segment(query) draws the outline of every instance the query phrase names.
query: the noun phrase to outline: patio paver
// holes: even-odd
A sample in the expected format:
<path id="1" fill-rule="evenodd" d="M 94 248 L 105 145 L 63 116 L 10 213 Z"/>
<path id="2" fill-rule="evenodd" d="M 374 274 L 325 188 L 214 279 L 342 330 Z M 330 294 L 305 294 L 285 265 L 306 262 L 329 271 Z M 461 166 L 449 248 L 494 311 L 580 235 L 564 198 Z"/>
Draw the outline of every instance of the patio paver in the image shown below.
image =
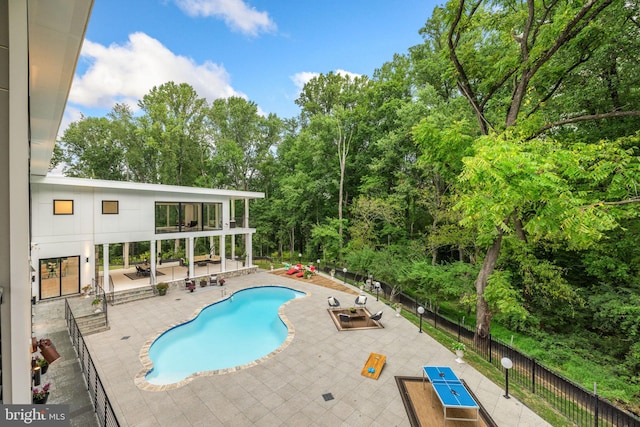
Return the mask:
<path id="1" fill-rule="evenodd" d="M 458 376 L 466 381 L 482 403 L 499 425 L 537 427 L 550 426 L 517 399 L 503 399 L 503 389 L 487 379 L 469 365 L 456 363 L 456 355 L 424 333 L 420 334 L 415 326 L 402 317 L 397 317 L 391 308 L 369 296 L 367 307 L 370 312 L 385 311 L 381 321 L 385 328 L 353 331 L 338 331 L 327 313 L 327 298 L 332 295 L 345 304 L 353 300 L 353 295 L 266 273 L 260 273 L 229 279 L 225 286 L 227 293 L 254 286 L 271 285 L 287 286 L 307 293 L 308 297 L 292 301 L 284 308 L 284 313 L 295 329 L 295 335 L 287 348 L 257 365 L 231 373 L 196 378 L 180 388 L 167 391 L 145 391 L 134 385 L 134 378 L 143 368 L 139 353 L 145 342 L 169 326 L 191 318 L 196 310 L 223 298 L 222 287 L 197 288 L 194 293 L 173 290 L 165 296 L 109 307 L 110 330 L 86 337 L 86 341 L 119 419 L 126 426 L 187 426 L 222 425 L 245 426 L 334 426 L 338 425 L 409 426 L 409 421 L 393 376 L 420 376 L 423 364 L 451 366 Z M 379 379 L 374 381 L 361 375 L 362 367 L 371 352 L 386 355 L 387 361 Z M 330 392 L 335 399 L 325 401 L 322 396 Z"/>

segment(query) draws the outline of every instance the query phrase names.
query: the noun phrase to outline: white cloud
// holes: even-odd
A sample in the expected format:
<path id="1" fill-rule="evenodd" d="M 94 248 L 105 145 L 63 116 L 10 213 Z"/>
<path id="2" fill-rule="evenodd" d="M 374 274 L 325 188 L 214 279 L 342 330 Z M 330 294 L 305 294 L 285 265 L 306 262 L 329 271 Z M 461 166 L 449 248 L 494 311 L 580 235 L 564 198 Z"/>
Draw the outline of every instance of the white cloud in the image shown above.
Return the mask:
<path id="1" fill-rule="evenodd" d="M 276 30 L 276 24 L 272 21 L 267 12 L 260 12 L 253 8 L 249 7 L 246 3 L 241 0 L 174 0 L 177 6 L 188 15 L 194 17 L 199 16 L 210 17 L 210 16 L 222 18 L 227 25 L 233 29 L 249 35 L 254 36 L 261 32 L 271 32 Z"/>
<path id="2" fill-rule="evenodd" d="M 297 89 L 299 94 L 302 90 L 305 84 L 314 78 L 321 74 L 317 72 L 299 72 L 290 77 Z M 362 75 L 360 74 L 349 72 L 341 69 L 337 69 L 334 73 L 344 76 L 349 76 L 352 80 L 356 77 L 361 77 Z"/>
<path id="3" fill-rule="evenodd" d="M 339 69 L 335 71 L 335 74 L 338 74 L 344 76 L 348 76 L 352 79 L 353 79 L 357 77 L 362 77 L 362 74 L 353 73 L 345 70 Z"/>
<path id="4" fill-rule="evenodd" d="M 314 78 L 320 75 L 320 73 L 314 72 L 299 72 L 290 77 L 299 92 L 303 89 L 304 85 Z"/>
<path id="5" fill-rule="evenodd" d="M 79 106 L 111 109 L 116 102 L 129 104 L 133 111 L 138 111 L 137 102 L 154 87 L 172 81 L 177 84 L 188 83 L 194 88 L 200 97 L 204 97 L 210 102 L 216 99 L 234 96 L 247 97 L 243 94 L 235 91 L 229 83 L 230 77 L 224 68 L 209 61 L 197 65 L 192 59 L 174 54 L 157 40 L 143 33 L 130 34 L 128 42 L 122 45 L 113 44 L 108 47 L 85 40 L 81 54 L 81 61 L 87 61 L 91 64 L 83 75 L 75 77 L 68 101 Z"/>

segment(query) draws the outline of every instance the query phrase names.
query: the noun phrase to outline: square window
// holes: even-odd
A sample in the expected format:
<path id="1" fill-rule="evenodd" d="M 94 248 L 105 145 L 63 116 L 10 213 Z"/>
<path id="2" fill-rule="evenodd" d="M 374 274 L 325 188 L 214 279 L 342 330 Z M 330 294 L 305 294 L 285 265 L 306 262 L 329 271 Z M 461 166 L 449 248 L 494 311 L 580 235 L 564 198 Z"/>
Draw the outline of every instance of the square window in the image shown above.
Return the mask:
<path id="1" fill-rule="evenodd" d="M 53 205 L 54 215 L 74 215 L 74 200 L 54 200 Z"/>
<path id="2" fill-rule="evenodd" d="M 119 201 L 111 201 L 103 200 L 102 203 L 102 214 L 118 214 L 119 212 Z"/>

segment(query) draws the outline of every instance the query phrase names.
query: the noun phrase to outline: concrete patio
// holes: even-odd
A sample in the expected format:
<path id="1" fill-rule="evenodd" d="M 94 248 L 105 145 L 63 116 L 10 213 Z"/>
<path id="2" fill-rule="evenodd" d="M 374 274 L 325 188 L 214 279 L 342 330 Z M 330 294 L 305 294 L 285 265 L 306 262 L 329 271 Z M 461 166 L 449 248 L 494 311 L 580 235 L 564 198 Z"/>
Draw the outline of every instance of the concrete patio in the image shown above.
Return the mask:
<path id="1" fill-rule="evenodd" d="M 224 287 L 198 287 L 195 292 L 174 290 L 165 295 L 108 308 L 111 330 L 86 337 L 86 341 L 120 422 L 128 426 L 207 426 L 218 425 L 241 426 L 410 426 L 394 376 L 420 376 L 422 365 L 450 365 L 459 377 L 464 379 L 499 426 L 545 426 L 549 425 L 516 399 L 504 399 L 502 387 L 491 382 L 467 364 L 458 364 L 454 354 L 424 333 L 420 334 L 415 326 L 402 317 L 396 317 L 393 310 L 370 296 L 366 305 L 370 312 L 385 311 L 381 321 L 385 329 L 338 331 L 327 311 L 327 298 L 332 295 L 338 298 L 344 306 L 350 306 L 355 299 L 353 295 L 263 272 L 229 279 Z M 134 384 L 134 378 L 142 369 L 140 350 L 150 339 L 169 326 L 191 318 L 197 310 L 224 297 L 223 290 L 229 293 L 243 288 L 264 285 L 286 286 L 306 292 L 309 296 L 289 302 L 283 311 L 295 330 L 294 339 L 285 349 L 257 365 L 228 374 L 198 377 L 180 388 L 166 391 L 143 391 Z M 386 364 L 378 380 L 367 378 L 360 373 L 371 351 L 387 356 Z M 330 393 L 333 399 L 327 400 L 323 397 Z M 185 364 L 190 356 L 185 353 Z"/>

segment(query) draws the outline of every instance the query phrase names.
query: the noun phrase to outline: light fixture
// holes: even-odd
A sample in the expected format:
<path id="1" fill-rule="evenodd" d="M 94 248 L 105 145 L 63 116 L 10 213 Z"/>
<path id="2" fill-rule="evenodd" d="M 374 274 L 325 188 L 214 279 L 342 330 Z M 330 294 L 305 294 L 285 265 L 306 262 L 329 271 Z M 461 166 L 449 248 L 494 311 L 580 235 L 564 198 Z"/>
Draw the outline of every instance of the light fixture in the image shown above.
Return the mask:
<path id="1" fill-rule="evenodd" d="M 420 316 L 420 320 L 419 333 L 422 333 L 422 323 L 423 315 L 425 311 L 424 307 L 420 306 L 419 306 L 417 310 Z"/>
<path id="2" fill-rule="evenodd" d="M 344 280 L 344 284 L 346 284 L 346 278 L 347 268 L 345 267 L 343 268 Z"/>
<path id="3" fill-rule="evenodd" d="M 504 356 L 501 360 L 501 364 L 505 369 L 506 380 L 505 381 L 505 393 L 504 398 L 509 399 L 510 398 L 509 393 L 509 369 L 511 369 L 513 365 L 512 361 L 508 358 Z"/>
<path id="4" fill-rule="evenodd" d="M 86 263 L 89 263 L 89 257 L 86 257 Z"/>
<path id="5" fill-rule="evenodd" d="M 51 364 L 57 360 L 61 357 L 55 348 L 53 344 L 50 339 L 41 339 L 38 346 L 40 350 L 42 356 L 48 364 Z"/>
<path id="6" fill-rule="evenodd" d="M 33 367 L 33 385 L 35 386 L 39 386 L 41 382 L 41 368 L 40 366 L 37 366 Z"/>

